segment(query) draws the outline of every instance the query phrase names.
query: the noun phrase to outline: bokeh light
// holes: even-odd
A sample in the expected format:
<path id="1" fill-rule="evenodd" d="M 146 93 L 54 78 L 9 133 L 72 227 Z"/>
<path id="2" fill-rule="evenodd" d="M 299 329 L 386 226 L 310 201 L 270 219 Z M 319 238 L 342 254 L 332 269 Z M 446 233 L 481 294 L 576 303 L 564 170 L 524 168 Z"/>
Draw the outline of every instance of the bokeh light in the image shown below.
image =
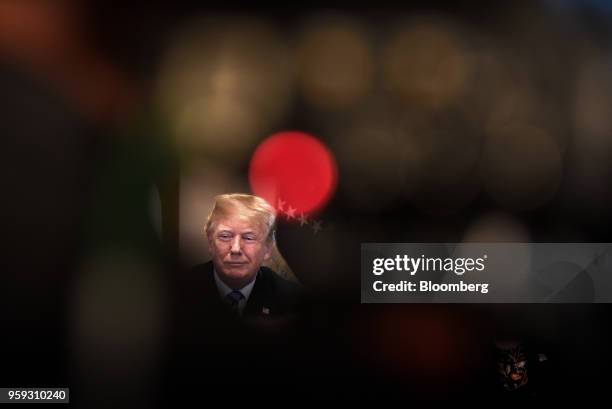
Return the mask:
<path id="1" fill-rule="evenodd" d="M 300 90 L 307 101 L 315 106 L 324 109 L 340 109 L 352 106 L 363 98 L 369 90 L 374 69 L 368 38 L 362 25 L 358 22 L 339 15 L 324 15 L 311 19 L 303 31 L 297 48 L 296 57 Z"/>
<path id="2" fill-rule="evenodd" d="M 467 77 L 464 98 L 457 108 L 468 121 L 480 127 L 486 127 L 497 100 L 505 94 L 499 90 L 513 89 L 512 78 L 507 62 L 508 57 L 503 54 L 503 49 L 494 44 L 486 43 L 471 51 L 471 69 Z"/>
<path id="3" fill-rule="evenodd" d="M 581 209 L 588 205 L 590 211 L 582 213 L 587 216 L 601 217 L 602 213 L 609 213 L 610 197 L 610 179 L 612 175 L 612 78 L 610 74 L 612 67 L 610 58 L 593 49 L 594 56 L 582 64 L 579 70 L 575 87 L 575 96 L 573 110 L 573 124 L 575 136 L 568 172 L 568 178 L 573 194 L 576 208 Z"/>
<path id="4" fill-rule="evenodd" d="M 383 51 L 382 62 L 384 70 L 384 79 L 390 91 L 397 94 L 410 105 L 432 110 L 443 108 L 456 101 L 463 92 L 470 67 L 469 56 L 459 34 L 448 25 L 432 19 L 415 20 L 401 25 L 397 31 L 391 38 Z"/>
<path id="5" fill-rule="evenodd" d="M 354 312 L 347 328 L 349 338 L 354 339 L 353 351 L 372 368 L 376 368 L 386 374 L 391 374 L 419 388 L 435 388 L 447 382 L 467 383 L 483 357 L 479 347 L 479 340 L 475 338 L 472 331 L 480 325 L 477 318 L 473 316 L 469 320 L 462 314 L 442 306 L 424 308 L 418 305 L 379 305 L 367 310 L 362 309 Z"/>
<path id="6" fill-rule="evenodd" d="M 541 103 L 537 98 L 532 88 L 524 84 L 520 84 L 515 81 L 512 80 L 498 84 L 497 94 L 490 107 L 486 124 L 486 129 L 490 133 L 514 123 L 529 123 L 536 120 L 541 111 L 537 108 Z"/>
<path id="7" fill-rule="evenodd" d="M 127 382 L 139 384 L 150 380 L 151 371 L 157 367 L 161 358 L 162 336 L 166 318 L 166 300 L 161 273 L 154 263 L 133 251 L 117 248 L 109 249 L 90 258 L 83 264 L 82 273 L 74 287 L 72 297 L 72 324 L 71 333 L 74 344 L 73 350 L 81 380 L 92 386 L 96 384 L 95 380 L 101 376 L 111 376 L 117 383 Z"/>
<path id="8" fill-rule="evenodd" d="M 544 205 L 558 189 L 562 174 L 562 159 L 559 147 L 550 135 L 543 130 L 527 125 L 516 124 L 499 129 L 495 129 L 493 134 L 489 136 L 483 151 L 483 175 L 487 191 L 501 206 L 516 209 L 531 209 Z"/>
<path id="9" fill-rule="evenodd" d="M 418 182 L 413 186 L 406 186 L 404 192 L 405 196 L 420 209 L 427 213 L 437 215 L 447 215 L 458 211 L 464 208 L 473 200 L 480 190 L 481 179 L 478 170 L 478 164 L 481 147 L 481 141 L 479 137 L 466 131 L 459 133 L 451 128 L 452 124 L 439 124 L 435 126 L 431 125 L 417 128 L 407 129 L 409 139 L 411 147 L 423 153 L 418 175 Z"/>
<path id="10" fill-rule="evenodd" d="M 236 159 L 245 155 L 261 135 L 281 119 L 291 97 L 293 78 L 289 50 L 282 38 L 264 21 L 246 18 L 219 18 L 198 21 L 177 35 L 169 49 L 163 63 L 159 80 L 159 95 L 161 108 L 172 124 L 176 135 L 176 141 L 182 153 L 191 155 L 204 154 L 211 157 Z"/>
<path id="11" fill-rule="evenodd" d="M 331 142 L 334 152 L 337 152 L 341 174 L 343 178 L 341 188 L 342 194 L 346 195 L 352 208 L 374 212 L 387 206 L 401 196 L 401 191 L 398 187 L 411 184 L 408 180 L 409 175 L 413 177 L 412 181 L 416 181 L 420 175 L 416 173 L 421 159 L 421 152 L 415 149 L 407 149 L 406 145 L 402 140 L 396 125 L 396 119 L 388 112 L 380 108 L 373 108 L 360 111 L 350 127 L 337 133 L 336 137 Z"/>
<path id="12" fill-rule="evenodd" d="M 0 3 L 0 50 L 4 53 L 11 53 L 12 55 L 33 60 L 39 63 L 47 57 L 58 57 L 65 49 L 58 50 L 58 46 L 61 47 L 71 43 L 70 32 L 74 27 L 75 19 L 75 6 L 69 2 L 58 4 L 49 1 L 27 2 L 16 0 L 6 0 Z"/>
<path id="13" fill-rule="evenodd" d="M 259 145 L 252 158 L 249 169 L 249 179 L 253 192 L 281 210 L 285 205 L 287 209 L 294 208 L 296 217 L 301 213 L 308 214 L 321 209 L 333 195 L 337 182 L 337 169 L 334 157 L 327 147 L 314 137 L 306 133 L 294 131 L 287 131 L 272 135 Z"/>
<path id="14" fill-rule="evenodd" d="M 461 241 L 467 243 L 474 243 L 483 242 L 481 243 L 510 242 L 527 243 L 531 241 L 531 237 L 528 229 L 524 224 L 514 217 L 506 213 L 494 211 L 482 215 L 467 228 Z"/>
<path id="15" fill-rule="evenodd" d="M 512 300 L 518 293 L 522 293 L 530 281 L 531 263 L 531 238 L 527 227 L 517 219 L 508 214 L 500 212 L 490 212 L 482 215 L 468 227 L 461 241 L 463 243 L 525 243 L 525 245 L 511 247 L 507 246 L 489 247 L 487 254 L 487 271 L 495 272 L 494 276 L 490 277 L 490 281 L 495 288 L 496 295 L 503 299 Z M 461 257 L 463 250 L 459 250 L 454 256 Z"/>

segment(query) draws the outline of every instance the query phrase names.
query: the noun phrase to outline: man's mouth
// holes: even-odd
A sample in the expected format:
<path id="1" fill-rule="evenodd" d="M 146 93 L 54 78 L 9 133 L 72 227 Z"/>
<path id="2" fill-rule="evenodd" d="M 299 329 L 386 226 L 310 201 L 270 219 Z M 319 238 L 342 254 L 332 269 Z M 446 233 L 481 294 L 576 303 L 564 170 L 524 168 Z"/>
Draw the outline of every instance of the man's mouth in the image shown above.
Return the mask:
<path id="1" fill-rule="evenodd" d="M 229 266 L 234 267 L 242 266 L 248 264 L 245 262 L 226 262 L 225 264 Z"/>
<path id="2" fill-rule="evenodd" d="M 522 375 L 518 373 L 513 373 L 511 374 L 511 378 L 513 381 L 517 381 L 521 379 L 522 377 Z"/>

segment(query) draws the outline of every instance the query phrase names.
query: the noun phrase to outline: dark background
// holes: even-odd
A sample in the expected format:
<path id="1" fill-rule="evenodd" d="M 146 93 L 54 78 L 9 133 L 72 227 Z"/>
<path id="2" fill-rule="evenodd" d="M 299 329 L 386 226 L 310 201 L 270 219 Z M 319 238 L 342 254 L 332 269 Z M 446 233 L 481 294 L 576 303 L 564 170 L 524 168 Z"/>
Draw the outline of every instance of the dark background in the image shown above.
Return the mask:
<path id="1" fill-rule="evenodd" d="M 382 2 L 358 7 L 348 3 L 303 6 L 227 3 L 174 2 L 30 1 L 7 0 L 0 4 L 0 108 L 3 250 L 1 282 L 2 340 L 1 386 L 70 386 L 72 401 L 80 406 L 159 403 L 190 382 L 210 400 L 217 391 L 252 390 L 269 400 L 290 393 L 295 397 L 395 399 L 399 395 L 491 401 L 508 398 L 496 390 L 491 351 L 496 338 L 521 339 L 549 358 L 537 398 L 553 399 L 602 393 L 608 380 L 609 306 L 589 304 L 541 305 L 360 305 L 358 295 L 361 242 L 446 242 L 479 241 L 610 242 L 610 155 L 612 148 L 611 8 L 604 1 L 522 2 Z M 312 293 L 297 325 L 271 334 L 233 328 L 212 342 L 193 313 L 194 336 L 201 336 L 201 355 L 178 359 L 172 327 L 175 278 L 205 253 L 205 245 L 190 226 L 203 225 L 214 194 L 249 190 L 247 174 L 250 155 L 267 135 L 290 128 L 312 133 L 329 146 L 338 163 L 338 188 L 328 204 L 311 218 L 323 221 L 321 232 L 281 219 L 278 248 L 296 276 Z M 226 68 L 237 80 L 210 92 L 209 82 Z M 225 368 L 219 356 L 244 364 L 237 374 Z M 224 109 L 215 120 L 199 122 L 216 103 Z M 196 106 L 196 119 L 182 123 L 181 109 Z M 209 105 L 188 105 L 194 101 L 211 101 Z"/>

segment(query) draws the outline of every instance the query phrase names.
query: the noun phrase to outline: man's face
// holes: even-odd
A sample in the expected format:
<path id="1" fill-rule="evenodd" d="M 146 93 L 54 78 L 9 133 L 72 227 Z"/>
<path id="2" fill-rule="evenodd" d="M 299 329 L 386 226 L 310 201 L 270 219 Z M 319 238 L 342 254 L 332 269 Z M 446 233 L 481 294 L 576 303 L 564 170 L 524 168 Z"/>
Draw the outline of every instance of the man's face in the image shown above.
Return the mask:
<path id="1" fill-rule="evenodd" d="M 214 229 L 208 236 L 209 250 L 217 273 L 223 281 L 231 287 L 237 289 L 243 287 L 253 280 L 263 262 L 269 258 L 272 250 L 272 244 L 266 240 L 266 233 L 257 224 L 234 215 L 218 220 Z"/>

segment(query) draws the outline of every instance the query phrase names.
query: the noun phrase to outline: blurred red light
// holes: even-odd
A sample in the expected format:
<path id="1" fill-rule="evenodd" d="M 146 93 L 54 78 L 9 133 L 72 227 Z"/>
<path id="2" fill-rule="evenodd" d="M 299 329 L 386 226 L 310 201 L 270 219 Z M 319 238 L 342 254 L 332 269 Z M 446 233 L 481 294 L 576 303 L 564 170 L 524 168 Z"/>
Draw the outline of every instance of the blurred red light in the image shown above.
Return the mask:
<path id="1" fill-rule="evenodd" d="M 333 194 L 337 183 L 337 169 L 335 160 L 332 153 L 324 144 L 314 137 L 306 133 L 295 131 L 287 131 L 277 133 L 269 137 L 258 146 L 251 160 L 249 172 L 249 180 L 254 194 L 263 197 L 280 211 L 286 211 L 290 208 L 294 209 L 296 216 L 302 213 L 308 214 L 321 209 L 329 200 Z"/>

